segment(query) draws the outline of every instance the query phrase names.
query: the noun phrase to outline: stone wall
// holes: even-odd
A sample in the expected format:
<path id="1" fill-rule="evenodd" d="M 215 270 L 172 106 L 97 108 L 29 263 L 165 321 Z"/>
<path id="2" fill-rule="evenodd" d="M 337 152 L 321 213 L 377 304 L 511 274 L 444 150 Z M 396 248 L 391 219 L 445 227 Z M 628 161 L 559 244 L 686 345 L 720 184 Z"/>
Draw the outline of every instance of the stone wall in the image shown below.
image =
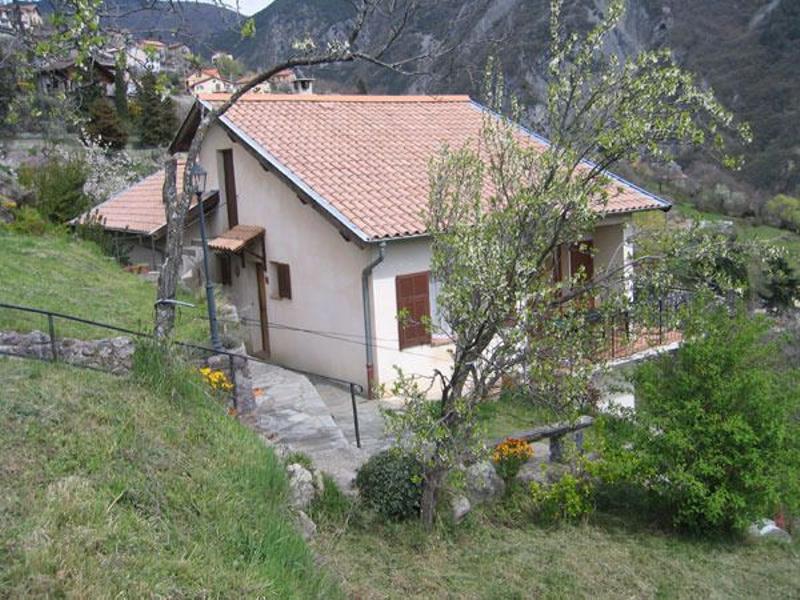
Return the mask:
<path id="1" fill-rule="evenodd" d="M 55 345 L 56 357 L 58 361 L 77 366 L 99 369 L 117 375 L 122 375 L 131 371 L 135 342 L 129 337 L 116 337 L 107 339 L 91 340 L 81 340 L 70 338 L 57 338 Z M 233 357 L 233 373 L 229 356 L 220 354 L 211 356 L 198 362 L 197 366 L 208 366 L 216 370 L 222 370 L 236 386 L 236 405 L 239 412 L 244 413 L 251 411 L 255 406 L 248 360 L 242 356 Z M 21 333 L 10 331 L 0 332 L 0 354 L 47 360 L 53 360 L 53 351 L 49 335 L 42 332 Z"/>
<path id="2" fill-rule="evenodd" d="M 132 339 L 125 337 L 117 337 L 108 339 L 92 340 L 81 340 L 69 338 L 56 339 L 55 350 L 57 360 L 74 365 L 99 369 L 119 375 L 130 372 L 135 345 Z M 0 332 L 0 353 L 49 360 L 53 360 L 53 349 L 50 338 L 47 334 L 37 331 L 29 333 Z"/>

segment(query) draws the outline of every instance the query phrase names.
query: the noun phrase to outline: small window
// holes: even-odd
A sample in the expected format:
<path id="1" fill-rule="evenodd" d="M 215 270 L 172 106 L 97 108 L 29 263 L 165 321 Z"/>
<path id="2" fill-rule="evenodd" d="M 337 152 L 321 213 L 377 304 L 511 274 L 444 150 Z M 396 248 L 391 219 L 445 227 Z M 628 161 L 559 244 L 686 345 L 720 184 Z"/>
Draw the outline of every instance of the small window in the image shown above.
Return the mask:
<path id="1" fill-rule="evenodd" d="M 291 288 L 291 283 L 290 268 L 288 264 L 276 262 L 270 262 L 270 282 L 275 282 L 275 287 L 271 286 L 273 290 L 271 296 L 275 299 L 291 299 L 292 295 Z"/>

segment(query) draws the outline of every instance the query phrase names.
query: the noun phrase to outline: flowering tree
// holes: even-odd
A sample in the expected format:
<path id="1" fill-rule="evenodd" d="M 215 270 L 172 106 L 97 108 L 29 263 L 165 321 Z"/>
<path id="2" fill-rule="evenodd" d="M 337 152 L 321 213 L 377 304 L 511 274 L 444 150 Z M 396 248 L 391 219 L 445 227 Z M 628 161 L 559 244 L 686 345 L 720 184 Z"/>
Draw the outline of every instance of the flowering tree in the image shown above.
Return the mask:
<path id="1" fill-rule="evenodd" d="M 487 113 L 478 144 L 445 149 L 432 164 L 428 227 L 432 240 L 432 278 L 439 283 L 438 311 L 453 342 L 452 369 L 436 373 L 431 389 L 400 374 L 397 391 L 408 398 L 407 410 L 390 418 L 390 428 L 404 438 L 425 466 L 422 520 L 431 527 L 439 493 L 447 473 L 480 445 L 476 439 L 475 409 L 502 377 L 511 374 L 536 397 L 549 399 L 567 414 L 590 403 L 589 385 L 594 359 L 587 304 L 592 301 L 601 315 L 627 305 L 628 295 L 621 279 L 632 274 L 625 268 L 598 273 L 589 281 L 584 272 L 559 280 L 553 276 L 556 249 L 586 237 L 602 217 L 611 187 L 604 171 L 621 160 L 644 156 L 659 159 L 668 157 L 668 148 L 680 144 L 710 144 L 722 153 L 725 133 L 747 141 L 750 133 L 706 91 L 696 85 L 692 76 L 679 68 L 667 51 L 646 52 L 626 61 L 601 51 L 624 12 L 624 0 L 612 0 L 604 19 L 584 36 L 564 32 L 559 18 L 562 0 L 552 0 L 547 120 L 550 143 L 544 147 L 530 143 L 513 122 Z M 637 276 L 658 280 L 661 271 L 698 252 L 687 247 L 674 250 L 668 262 L 655 255 L 636 258 L 649 268 L 636 270 Z M 517 105 L 504 94 L 501 78 L 489 73 L 486 95 L 491 108 L 509 108 L 512 118 L 520 114 Z M 702 240 L 702 247 L 712 252 L 712 243 Z M 437 401 L 426 400 L 435 388 Z"/>

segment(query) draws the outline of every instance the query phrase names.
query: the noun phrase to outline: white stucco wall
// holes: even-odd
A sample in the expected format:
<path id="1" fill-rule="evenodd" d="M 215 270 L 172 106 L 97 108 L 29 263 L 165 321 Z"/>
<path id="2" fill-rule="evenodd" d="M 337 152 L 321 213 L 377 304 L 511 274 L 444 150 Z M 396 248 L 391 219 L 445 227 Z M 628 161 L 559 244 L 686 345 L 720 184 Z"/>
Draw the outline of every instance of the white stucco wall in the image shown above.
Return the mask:
<path id="1" fill-rule="evenodd" d="M 376 354 L 376 376 L 379 383 L 390 385 L 397 375 L 396 367 L 401 368 L 405 374 L 431 378 L 436 368 L 449 375 L 451 360 L 449 354 L 450 345 L 422 345 L 400 350 L 395 279 L 399 275 L 406 275 L 430 270 L 431 249 L 429 239 L 423 238 L 387 243 L 384 261 L 374 269 L 371 284 L 374 309 L 373 327 L 375 336 Z M 431 297 L 431 310 L 434 311 L 435 299 Z"/>
<path id="2" fill-rule="evenodd" d="M 222 172 L 217 151 L 232 148 L 238 203 L 239 224 L 265 227 L 267 260 L 285 263 L 290 267 L 292 299 L 274 299 L 277 280 L 267 284 L 267 309 L 270 326 L 271 359 L 279 364 L 366 385 L 366 376 L 361 293 L 361 271 L 369 260 L 369 251 L 343 239 L 335 227 L 310 205 L 301 203 L 296 193 L 274 174 L 267 171 L 240 145 L 235 143 L 217 126 L 208 135 L 199 157 L 208 174 L 207 188 L 220 190 Z M 251 270 L 256 267 L 248 262 L 243 270 L 239 261 L 235 260 L 246 285 L 236 286 L 237 304 L 243 312 L 259 308 L 256 286 L 244 290 L 255 280 Z M 218 233 L 226 227 L 226 199 L 223 191 L 213 232 Z"/>

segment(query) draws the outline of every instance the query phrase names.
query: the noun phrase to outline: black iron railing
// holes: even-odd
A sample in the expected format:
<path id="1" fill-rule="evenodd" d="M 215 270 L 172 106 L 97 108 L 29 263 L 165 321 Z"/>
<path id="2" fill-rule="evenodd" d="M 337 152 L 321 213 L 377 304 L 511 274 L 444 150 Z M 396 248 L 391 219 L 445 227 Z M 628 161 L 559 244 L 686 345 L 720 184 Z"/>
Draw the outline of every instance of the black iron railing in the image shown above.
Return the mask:
<path id="1" fill-rule="evenodd" d="M 56 362 L 65 357 L 59 357 L 56 321 L 61 320 L 89 326 L 102 330 L 125 334 L 140 339 L 154 339 L 153 334 L 122 327 L 49 310 L 0 302 L 0 308 L 46 317 L 50 350 L 49 355 L 35 354 L 20 354 L 0 349 L 0 355 Z M 199 352 L 206 356 L 217 355 L 227 356 L 232 387 L 231 394 L 233 407 L 238 410 L 238 393 L 235 372 L 235 361 L 238 359 L 250 362 L 269 364 L 269 362 L 243 354 L 215 349 L 190 342 L 174 341 L 173 344 L 188 351 Z M 364 388 L 360 384 L 318 374 L 291 369 L 303 374 L 314 376 L 348 388 L 350 393 L 357 448 L 361 447 L 356 394 L 363 394 Z M 98 370 L 103 370 L 89 365 L 64 361 L 73 366 Z"/>

